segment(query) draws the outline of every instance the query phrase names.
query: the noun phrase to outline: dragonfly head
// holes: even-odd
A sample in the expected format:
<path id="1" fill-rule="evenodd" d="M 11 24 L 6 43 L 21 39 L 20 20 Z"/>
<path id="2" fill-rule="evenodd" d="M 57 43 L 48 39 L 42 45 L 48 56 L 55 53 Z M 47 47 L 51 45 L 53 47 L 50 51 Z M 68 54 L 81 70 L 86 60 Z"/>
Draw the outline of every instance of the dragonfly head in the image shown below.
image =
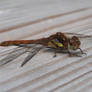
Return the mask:
<path id="1" fill-rule="evenodd" d="M 69 41 L 69 46 L 70 44 L 69 48 L 72 50 L 77 50 L 80 46 L 81 43 L 78 37 L 76 36 L 72 36 Z"/>

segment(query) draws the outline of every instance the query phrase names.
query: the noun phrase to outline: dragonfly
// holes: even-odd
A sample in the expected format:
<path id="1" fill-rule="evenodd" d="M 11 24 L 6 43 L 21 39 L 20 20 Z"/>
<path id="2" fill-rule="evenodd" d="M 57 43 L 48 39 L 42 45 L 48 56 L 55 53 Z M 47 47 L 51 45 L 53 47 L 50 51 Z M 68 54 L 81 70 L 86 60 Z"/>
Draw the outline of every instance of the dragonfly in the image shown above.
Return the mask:
<path id="1" fill-rule="evenodd" d="M 48 37 L 41 38 L 34 40 L 14 40 L 4 41 L 0 43 L 0 46 L 6 47 L 9 46 L 16 46 L 16 48 L 15 48 L 11 51 L 8 53 L 6 53 L 4 58 L 0 60 L 0 65 L 4 65 L 12 61 L 18 57 L 24 54 L 24 53 L 28 53 L 27 57 L 25 59 L 21 65 L 21 67 L 22 67 L 37 54 L 40 50 L 44 48 L 53 49 L 54 53 L 54 54 L 53 58 L 54 57 L 58 56 L 56 55 L 57 51 L 58 50 L 62 52 L 63 51 L 68 51 L 66 52 L 70 55 L 68 56 L 82 56 L 82 54 L 85 54 L 82 49 L 80 48 L 81 44 L 80 38 L 86 37 L 85 38 L 91 37 L 90 35 L 86 35 L 73 33 L 68 33 L 56 32 L 56 33 L 51 35 Z M 74 51 L 78 50 L 79 49 L 81 54 L 80 55 L 77 53 L 73 53 L 70 51 Z M 71 37 L 68 35 L 72 35 Z"/>

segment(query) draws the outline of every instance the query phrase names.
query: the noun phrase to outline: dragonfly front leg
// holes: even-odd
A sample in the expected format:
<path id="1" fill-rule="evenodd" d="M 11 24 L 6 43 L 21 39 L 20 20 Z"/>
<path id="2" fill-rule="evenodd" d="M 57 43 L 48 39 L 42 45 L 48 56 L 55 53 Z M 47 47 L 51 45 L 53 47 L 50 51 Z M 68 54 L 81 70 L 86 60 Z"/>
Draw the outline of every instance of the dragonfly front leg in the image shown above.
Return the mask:
<path id="1" fill-rule="evenodd" d="M 79 49 L 81 53 L 81 54 L 85 54 L 86 55 L 86 53 L 84 53 L 82 49 L 80 47 Z"/>
<path id="2" fill-rule="evenodd" d="M 75 57 L 73 56 L 80 57 L 82 56 L 77 53 L 73 53 L 69 51 L 71 50 L 68 50 L 68 53 L 70 57 Z"/>

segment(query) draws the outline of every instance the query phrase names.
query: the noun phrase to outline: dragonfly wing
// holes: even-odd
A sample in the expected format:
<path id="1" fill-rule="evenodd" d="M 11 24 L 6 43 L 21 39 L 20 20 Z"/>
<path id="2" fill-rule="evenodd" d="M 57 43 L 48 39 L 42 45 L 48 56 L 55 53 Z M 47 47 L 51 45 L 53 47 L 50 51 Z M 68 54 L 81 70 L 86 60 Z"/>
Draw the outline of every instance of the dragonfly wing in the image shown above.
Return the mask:
<path id="1" fill-rule="evenodd" d="M 73 35 L 78 37 L 79 38 L 92 38 L 92 35 L 88 35 L 75 33 L 68 33 L 68 32 L 64 34 L 69 35 Z"/>
<path id="2" fill-rule="evenodd" d="M 9 54 L 14 51 L 15 51 L 20 47 L 18 47 L 10 49 L 0 52 L 0 56 L 4 56 Z"/>
<path id="3" fill-rule="evenodd" d="M 15 46 L 21 47 L 32 48 L 38 44 L 20 44 Z"/>
<path id="4" fill-rule="evenodd" d="M 22 68 L 31 58 L 32 60 L 32 56 L 33 58 L 43 47 L 44 46 L 38 47 L 35 46 L 35 47 L 28 51 L 29 52 L 27 57 L 25 59 L 21 65 Z"/>
<path id="5" fill-rule="evenodd" d="M 16 48 L 18 49 L 14 49 L 12 52 L 8 53 L 8 55 L 4 58 L 0 60 L 0 66 L 8 63 L 15 59 L 26 52 L 28 48 Z"/>

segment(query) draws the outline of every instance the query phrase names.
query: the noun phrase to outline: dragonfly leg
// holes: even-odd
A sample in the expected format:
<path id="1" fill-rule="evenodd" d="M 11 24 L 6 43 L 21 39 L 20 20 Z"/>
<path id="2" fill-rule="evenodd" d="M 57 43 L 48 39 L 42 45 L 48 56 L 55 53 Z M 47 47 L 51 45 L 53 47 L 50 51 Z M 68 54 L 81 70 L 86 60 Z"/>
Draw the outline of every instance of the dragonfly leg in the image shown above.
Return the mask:
<path id="1" fill-rule="evenodd" d="M 73 56 L 80 57 L 82 56 L 77 53 L 71 53 L 68 49 L 68 53 L 70 57 L 75 57 Z"/>
<path id="2" fill-rule="evenodd" d="M 80 47 L 79 49 L 81 53 L 82 54 L 87 54 L 85 53 L 84 53 L 82 49 Z"/>
<path id="3" fill-rule="evenodd" d="M 56 49 L 54 51 L 54 56 L 52 57 L 56 57 L 57 56 Z"/>
<path id="4" fill-rule="evenodd" d="M 68 53 L 70 57 L 74 55 L 68 50 Z"/>

